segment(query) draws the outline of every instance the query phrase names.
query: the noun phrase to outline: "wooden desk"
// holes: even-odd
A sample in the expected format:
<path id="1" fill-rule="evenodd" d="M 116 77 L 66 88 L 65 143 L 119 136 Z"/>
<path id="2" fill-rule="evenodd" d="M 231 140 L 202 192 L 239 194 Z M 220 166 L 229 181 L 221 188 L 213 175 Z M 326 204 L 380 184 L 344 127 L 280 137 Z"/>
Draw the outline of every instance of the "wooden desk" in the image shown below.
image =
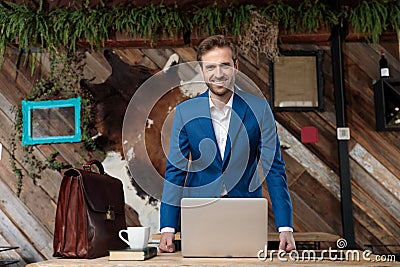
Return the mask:
<path id="1" fill-rule="evenodd" d="M 96 259 L 87 260 L 79 259 L 54 259 L 36 263 L 28 264 L 27 267 L 123 267 L 134 266 L 138 267 L 143 266 L 151 266 L 164 267 L 169 266 L 173 267 L 180 266 L 202 266 L 225 267 L 239 267 L 262 266 L 275 267 L 290 266 L 294 265 L 299 266 L 313 266 L 332 267 L 340 265 L 349 266 L 383 266 L 399 266 L 399 262 L 383 262 L 349 261 L 334 261 L 330 260 L 314 261 L 294 261 L 288 258 L 286 262 L 282 261 L 275 257 L 271 260 L 261 261 L 256 258 L 183 258 L 179 252 L 175 253 L 160 253 L 155 257 L 146 261 L 108 261 L 108 257 L 104 257 Z"/>
<path id="2" fill-rule="evenodd" d="M 294 236 L 296 243 L 313 242 L 315 246 L 312 248 L 317 250 L 321 249 L 320 244 L 322 242 L 336 242 L 340 237 L 339 235 L 329 234 L 331 233 L 319 232 L 294 232 Z M 277 242 L 279 241 L 279 233 L 275 232 L 273 233 L 269 233 L 268 236 L 268 241 Z M 160 234 L 156 234 L 152 236 L 153 240 L 159 240 L 161 236 Z M 180 240 L 180 233 L 176 233 L 175 238 L 176 240 Z"/>

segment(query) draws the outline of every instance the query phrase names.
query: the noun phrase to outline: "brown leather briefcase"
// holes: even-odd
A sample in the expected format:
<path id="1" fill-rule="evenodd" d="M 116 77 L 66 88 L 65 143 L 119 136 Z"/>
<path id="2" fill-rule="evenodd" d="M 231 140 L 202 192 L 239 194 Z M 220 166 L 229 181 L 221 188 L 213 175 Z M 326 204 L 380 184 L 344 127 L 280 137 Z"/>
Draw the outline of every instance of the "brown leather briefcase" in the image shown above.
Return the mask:
<path id="1" fill-rule="evenodd" d="M 94 258 L 108 255 L 109 249 L 116 249 L 126 247 L 126 244 L 120 240 L 118 233 L 121 229 L 125 229 L 126 225 L 124 207 L 125 207 L 123 186 L 121 181 L 104 173 L 103 165 L 98 161 L 92 161 L 87 163 L 83 166 L 83 170 L 74 168 L 65 171 L 60 189 L 57 207 L 54 236 L 54 256 L 58 256 L 70 258 Z M 99 170 L 100 174 L 91 171 L 92 165 L 96 165 Z"/>

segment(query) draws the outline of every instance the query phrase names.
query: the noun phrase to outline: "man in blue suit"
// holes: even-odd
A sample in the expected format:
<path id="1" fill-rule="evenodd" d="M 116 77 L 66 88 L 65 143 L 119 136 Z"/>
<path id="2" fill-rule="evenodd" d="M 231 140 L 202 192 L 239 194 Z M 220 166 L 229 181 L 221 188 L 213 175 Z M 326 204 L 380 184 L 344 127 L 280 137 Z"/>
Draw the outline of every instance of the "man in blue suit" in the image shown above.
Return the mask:
<path id="1" fill-rule="evenodd" d="M 206 38 L 198 47 L 197 55 L 208 90 L 202 94 L 177 105 L 171 132 L 170 149 L 167 162 L 160 214 L 161 238 L 159 248 L 161 252 L 174 252 L 174 233 L 178 227 L 180 212 L 180 201 L 182 197 L 262 197 L 262 183 L 264 179 L 260 179 L 257 170 L 257 165 L 260 160 L 271 200 L 277 229 L 280 233 L 280 240 L 279 249 L 287 251 L 295 249 L 295 242 L 293 237 L 292 214 L 292 206 L 287 183 L 284 163 L 281 153 L 274 117 L 266 100 L 240 90 L 235 84 L 236 72 L 238 68 L 238 58 L 236 49 L 233 43 L 221 35 Z"/>

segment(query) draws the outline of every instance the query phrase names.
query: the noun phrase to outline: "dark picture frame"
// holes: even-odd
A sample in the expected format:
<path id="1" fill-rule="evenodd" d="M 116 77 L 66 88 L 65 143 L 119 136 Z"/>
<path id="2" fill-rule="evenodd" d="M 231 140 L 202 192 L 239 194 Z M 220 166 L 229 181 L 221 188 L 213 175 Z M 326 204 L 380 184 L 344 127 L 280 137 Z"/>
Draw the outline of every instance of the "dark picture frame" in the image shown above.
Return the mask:
<path id="1" fill-rule="evenodd" d="M 269 67 L 269 77 L 271 97 L 271 105 L 273 110 L 278 111 L 308 111 L 317 110 L 324 111 L 323 90 L 322 57 L 322 51 L 281 51 L 278 59 L 274 62 L 270 61 Z"/>

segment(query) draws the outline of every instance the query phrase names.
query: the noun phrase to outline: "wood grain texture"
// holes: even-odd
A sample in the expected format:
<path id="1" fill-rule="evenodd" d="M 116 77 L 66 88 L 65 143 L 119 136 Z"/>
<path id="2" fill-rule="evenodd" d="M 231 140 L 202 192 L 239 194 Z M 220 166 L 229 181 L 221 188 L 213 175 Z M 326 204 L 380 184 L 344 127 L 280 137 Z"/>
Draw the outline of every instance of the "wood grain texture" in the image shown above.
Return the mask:
<path id="1" fill-rule="evenodd" d="M 26 261 L 31 262 L 51 258 L 52 254 L 52 235 L 42 227 L 39 221 L 35 218 L 32 215 L 26 206 L 14 195 L 10 191 L 4 183 L 0 180 L 0 191 L 2 196 L 1 209 L 0 211 L 2 235 L 9 241 L 11 245 L 22 247 L 21 252 L 21 257 Z M 35 242 L 36 246 L 35 248 L 31 246 L 31 242 Z"/>
<path id="2" fill-rule="evenodd" d="M 157 256 L 146 261 L 116 261 L 109 262 L 108 257 L 104 257 L 92 260 L 64 259 L 51 260 L 40 263 L 29 264 L 27 267 L 98 267 L 106 267 L 149 266 L 201 266 L 225 267 L 232 266 L 250 267 L 251 266 L 269 266 L 273 267 L 278 266 L 291 266 L 294 264 L 297 266 L 322 266 L 329 267 L 338 266 L 338 264 L 345 266 L 382 266 L 382 263 L 377 262 L 357 261 L 332 261 L 328 259 L 320 261 L 298 261 L 300 262 L 291 261 L 287 255 L 281 262 L 275 254 L 273 260 L 260 261 L 256 258 L 183 258 L 180 253 L 160 253 Z M 385 262 L 385 266 L 398 266 L 398 264 L 394 262 Z M 376 258 L 372 254 L 371 259 Z"/>
<path id="3" fill-rule="evenodd" d="M 378 77 L 379 46 L 373 47 L 364 43 L 345 43 L 343 52 L 345 69 L 346 105 L 351 137 L 349 142 L 350 162 L 354 207 L 354 219 L 356 242 L 360 248 L 364 248 L 364 244 L 399 243 L 400 229 L 400 208 L 399 191 L 400 167 L 399 163 L 400 147 L 400 132 L 375 132 L 375 126 L 373 95 L 371 88 L 372 81 Z M 340 201 L 340 191 L 338 169 L 334 95 L 333 91 L 330 48 L 326 45 L 322 46 L 306 44 L 282 44 L 281 48 L 287 50 L 324 50 L 323 65 L 325 110 L 309 112 L 274 112 L 278 125 L 278 133 L 282 142 L 289 144 L 290 148 L 283 151 L 289 184 L 291 190 L 294 209 L 294 228 L 299 231 L 322 231 L 340 235 L 341 231 Z M 38 68 L 31 77 L 30 68 L 22 66 L 16 69 L 17 55 L 11 55 L 10 59 L 5 60 L 0 71 L 0 141 L 3 146 L 3 157 L 0 162 L 0 181 L 2 185 L 0 209 L 3 215 L 1 230 L 1 237 L 13 246 L 19 241 L 26 250 L 15 252 L 21 257 L 42 259 L 51 258 L 51 249 L 52 235 L 58 189 L 62 174 L 47 169 L 36 185 L 27 177 L 20 200 L 15 197 L 16 178 L 9 165 L 9 139 L 13 125 L 14 115 L 10 112 L 11 107 L 20 105 L 21 101 L 32 89 L 35 80 L 48 73 L 49 67 L 48 55 L 42 53 L 37 63 Z M 120 59 L 130 65 L 139 64 L 152 69 L 159 69 L 171 53 L 179 53 L 181 62 L 196 60 L 196 47 L 164 47 L 159 49 L 134 47 L 118 47 L 115 42 L 114 51 Z M 82 157 L 80 144 L 55 144 L 37 146 L 32 154 L 43 160 L 55 151 L 60 151 L 58 159 L 78 168 L 89 159 L 103 159 L 101 154 L 89 154 L 86 158 Z M 239 69 L 253 80 L 269 100 L 270 95 L 269 80 L 269 63 L 265 58 L 241 54 L 239 61 Z M 112 69 L 104 57 L 103 50 L 86 52 L 85 79 L 93 79 L 92 83 L 102 83 L 111 75 Z M 299 140 L 301 127 L 315 125 L 319 131 L 319 143 L 303 145 Z M 400 66 L 398 59 L 388 54 L 388 59 L 392 75 L 397 78 L 400 74 Z M 16 153 L 18 167 L 22 167 L 24 174 L 29 170 L 28 166 L 23 166 L 24 155 L 19 144 Z M 132 209 L 128 208 L 132 213 L 127 217 L 130 224 L 135 225 L 139 223 Z M 269 228 L 274 231 L 274 215 L 270 213 Z M 263 186 L 263 195 L 268 198 L 267 187 Z M 382 251 L 382 253 L 391 253 L 390 248 Z M 215 263 L 204 261 L 203 265 Z M 143 262 L 146 266 L 152 262 Z M 189 260 L 183 264 L 191 264 Z M 175 264 L 183 262 L 176 260 Z"/>
<path id="4" fill-rule="evenodd" d="M 12 266 L 17 267 L 21 267 L 26 266 L 27 263 L 22 259 L 21 259 L 19 253 L 18 255 L 17 250 L 19 250 L 19 246 L 17 249 L 8 250 L 6 251 L 1 248 L 0 249 L 0 260 L 18 260 L 18 263 L 16 263 Z M 7 240 L 0 234 L 0 242 L 1 246 L 6 247 L 11 247 L 11 246 Z"/>

